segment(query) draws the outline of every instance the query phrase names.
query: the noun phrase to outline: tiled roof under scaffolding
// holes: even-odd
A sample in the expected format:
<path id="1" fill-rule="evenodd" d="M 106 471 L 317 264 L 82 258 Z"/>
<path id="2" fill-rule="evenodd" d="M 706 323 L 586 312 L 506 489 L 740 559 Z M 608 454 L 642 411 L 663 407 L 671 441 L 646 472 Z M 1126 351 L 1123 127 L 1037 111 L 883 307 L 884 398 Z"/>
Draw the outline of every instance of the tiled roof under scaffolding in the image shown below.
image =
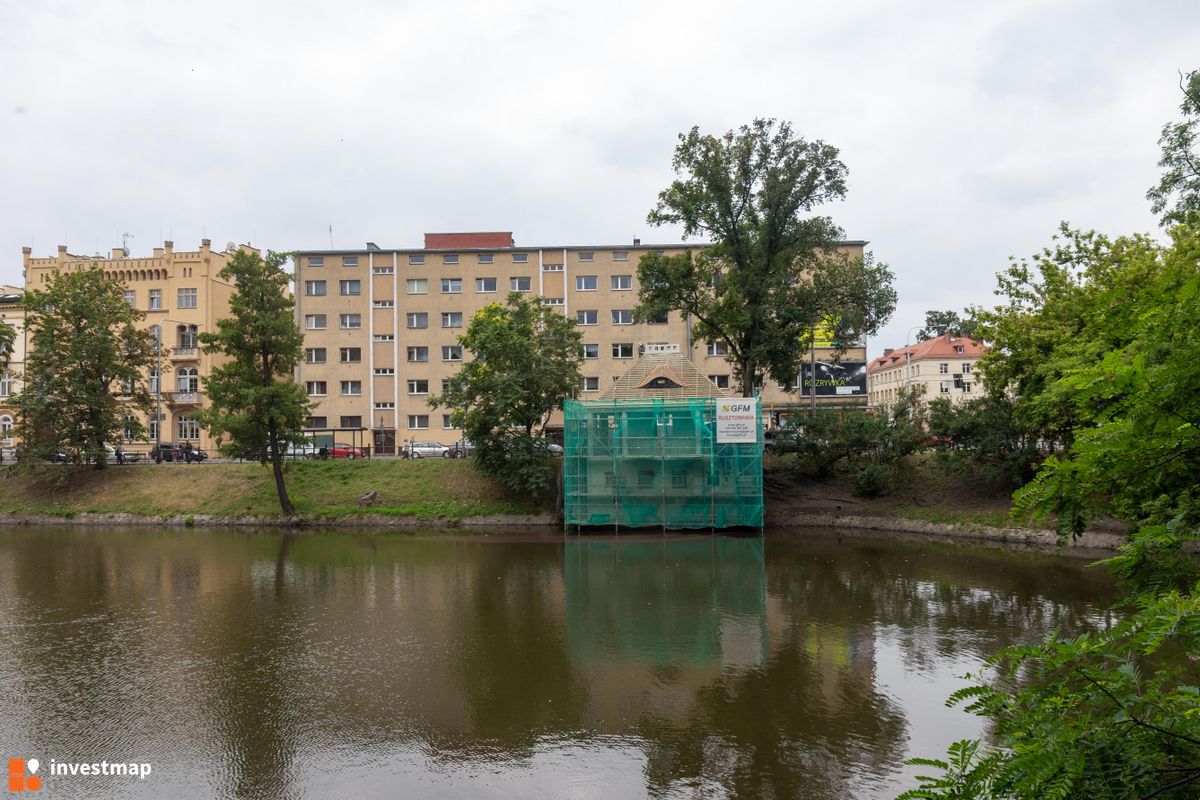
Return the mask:
<path id="1" fill-rule="evenodd" d="M 600 396 L 604 400 L 619 400 L 670 398 L 702 398 L 730 396 L 728 391 L 717 388 L 709 378 L 698 370 L 679 349 L 678 345 L 646 345 L 640 359 L 606 391 Z"/>

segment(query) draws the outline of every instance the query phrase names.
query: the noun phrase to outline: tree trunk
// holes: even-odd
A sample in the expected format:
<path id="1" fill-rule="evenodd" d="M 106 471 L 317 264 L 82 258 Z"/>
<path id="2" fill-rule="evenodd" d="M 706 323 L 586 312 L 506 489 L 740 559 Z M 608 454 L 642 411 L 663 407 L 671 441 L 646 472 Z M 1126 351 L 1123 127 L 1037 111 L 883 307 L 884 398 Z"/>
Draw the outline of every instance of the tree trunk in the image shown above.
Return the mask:
<path id="1" fill-rule="evenodd" d="M 269 423 L 269 439 L 270 455 L 274 478 L 282 512 L 285 516 L 291 516 L 294 512 L 284 481 L 282 470 L 282 459 L 279 446 L 276 422 L 272 419 Z"/>
<path id="2" fill-rule="evenodd" d="M 741 396 L 748 398 L 754 396 L 754 389 L 756 365 L 751 359 L 743 359 L 741 362 Z"/>

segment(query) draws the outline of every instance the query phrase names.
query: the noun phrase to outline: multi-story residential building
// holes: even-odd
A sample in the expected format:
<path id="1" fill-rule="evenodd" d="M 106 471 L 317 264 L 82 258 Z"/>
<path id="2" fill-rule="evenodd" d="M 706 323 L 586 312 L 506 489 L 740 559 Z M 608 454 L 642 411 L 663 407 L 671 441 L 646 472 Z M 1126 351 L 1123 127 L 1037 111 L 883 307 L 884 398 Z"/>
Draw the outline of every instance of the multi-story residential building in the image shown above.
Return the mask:
<path id="1" fill-rule="evenodd" d="M 461 436 L 450 424 L 450 410 L 427 405 L 468 356 L 457 343 L 474 314 L 486 304 L 504 301 L 510 291 L 531 293 L 577 322 L 583 335 L 583 377 L 579 398 L 598 397 L 638 356 L 641 345 L 677 344 L 719 388 L 735 388 L 733 371 L 721 344 L 693 340 L 687 319 L 676 312 L 642 323 L 634 323 L 633 310 L 638 304 L 637 266 L 641 256 L 654 251 L 675 254 L 689 248 L 682 244 L 580 245 L 517 247 L 510 232 L 426 234 L 423 249 L 384 249 L 370 243 L 362 250 L 300 251 L 296 257 L 297 321 L 305 335 L 305 356 L 296 376 L 316 403 L 310 423 L 312 429 L 371 429 L 374 446 L 386 453 L 398 440 L 435 439 L 449 445 Z M 860 346 L 836 355 L 831 348 L 818 348 L 818 403 L 866 403 L 865 348 Z M 796 389 L 769 385 L 762 392 L 764 413 L 769 421 L 808 401 Z M 851 256 L 861 255 L 865 242 L 855 241 L 840 245 Z M 841 377 L 821 378 L 831 366 Z M 797 351 L 797 360 L 808 364 L 808 355 Z"/>
<path id="2" fill-rule="evenodd" d="M 868 368 L 869 400 L 871 405 L 887 406 L 897 401 L 902 391 L 909 386 L 919 387 L 926 401 L 943 396 L 955 403 L 964 402 L 980 395 L 980 378 L 975 368 L 976 362 L 987 350 L 982 344 L 968 337 L 946 334 L 935 338 L 898 349 L 885 349 L 882 356 L 872 360 Z"/>
<path id="3" fill-rule="evenodd" d="M 26 288 L 42 288 L 52 273 L 100 267 L 107 277 L 123 285 L 127 304 L 146 313 L 141 325 L 161 339 L 165 353 L 160 367 L 151 369 L 147 379 L 156 403 L 142 421 L 148 429 L 150 442 L 191 442 L 193 446 L 214 447 L 207 431 L 199 426 L 195 413 L 207 405 L 203 382 L 221 357 L 206 354 L 199 348 L 198 333 L 215 330 L 216 320 L 228 315 L 233 285 L 217 275 L 238 247 L 230 243 L 225 251 L 213 250 L 209 239 L 203 239 L 197 251 L 176 251 L 171 240 L 154 249 L 151 257 L 131 257 L 125 248 L 113 248 L 110 257 L 73 255 L 61 244 L 55 257 L 33 258 L 29 247 L 23 248 Z"/>
<path id="4" fill-rule="evenodd" d="M 15 410 L 12 404 L 12 399 L 20 390 L 20 382 L 18 376 L 23 373 L 26 349 L 24 295 L 23 288 L 7 285 L 0 285 L 0 323 L 7 324 L 14 329 L 14 340 L 10 352 L 6 353 L 6 368 L 0 375 L 0 457 L 8 456 L 7 451 L 14 447 L 13 430 L 15 418 Z"/>

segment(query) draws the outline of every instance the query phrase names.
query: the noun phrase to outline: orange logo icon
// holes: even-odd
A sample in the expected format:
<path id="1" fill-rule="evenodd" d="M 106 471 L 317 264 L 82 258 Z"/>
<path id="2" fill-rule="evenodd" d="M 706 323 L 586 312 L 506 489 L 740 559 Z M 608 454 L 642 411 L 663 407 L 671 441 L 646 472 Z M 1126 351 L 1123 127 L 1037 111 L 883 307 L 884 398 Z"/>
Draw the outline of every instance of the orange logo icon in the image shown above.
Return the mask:
<path id="1" fill-rule="evenodd" d="M 17 759 L 8 759 L 8 790 L 12 792 L 37 791 L 42 787 L 42 779 L 35 774 L 39 767 L 39 761 L 35 759 Z"/>

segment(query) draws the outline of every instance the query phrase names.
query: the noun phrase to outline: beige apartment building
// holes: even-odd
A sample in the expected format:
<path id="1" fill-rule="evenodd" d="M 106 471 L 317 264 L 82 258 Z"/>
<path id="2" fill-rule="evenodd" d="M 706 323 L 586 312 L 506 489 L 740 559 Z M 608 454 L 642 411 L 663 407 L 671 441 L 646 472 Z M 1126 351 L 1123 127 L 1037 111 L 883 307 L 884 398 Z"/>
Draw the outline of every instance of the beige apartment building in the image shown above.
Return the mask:
<path id="1" fill-rule="evenodd" d="M 975 367 L 977 361 L 987 350 L 982 344 L 968 337 L 945 335 L 898 349 L 885 349 L 883 355 L 871 361 L 868 371 L 870 405 L 888 406 L 895 403 L 903 390 L 909 386 L 919 387 L 927 401 L 942 396 L 957 404 L 977 397 L 982 393 L 980 379 Z"/>
<path id="2" fill-rule="evenodd" d="M 449 445 L 462 436 L 449 423 L 450 410 L 430 408 L 427 402 L 460 367 L 466 355 L 457 342 L 474 314 L 486 304 L 504 301 L 510 291 L 529 292 L 577 322 L 583 335 L 583 378 L 579 398 L 596 398 L 634 362 L 642 345 L 677 344 L 718 387 L 732 389 L 736 382 L 721 346 L 693 340 L 688 322 L 675 311 L 658 320 L 635 324 L 632 313 L 638 302 L 637 266 L 641 256 L 654 251 L 675 254 L 688 248 L 680 244 L 581 245 L 518 247 L 511 232 L 426 234 L 423 249 L 383 249 L 371 243 L 363 250 L 300 251 L 296 257 L 296 315 L 305 337 L 305 357 L 296 376 L 315 403 L 310 429 L 370 429 L 369 443 L 386 453 L 398 442 L 433 440 Z M 866 404 L 866 349 L 860 345 L 835 358 L 832 348 L 817 348 L 818 404 Z M 765 423 L 769 424 L 810 401 L 796 390 L 769 384 L 762 392 Z M 852 256 L 861 256 L 865 241 L 842 242 L 842 249 Z M 797 360 L 809 364 L 809 353 L 797 352 Z"/>
<path id="3" fill-rule="evenodd" d="M 177 251 L 168 240 L 149 257 L 131 257 L 125 248 L 114 248 L 109 257 L 73 255 L 61 244 L 55 257 L 33 258 L 29 247 L 23 248 L 26 288 L 42 288 L 52 273 L 100 267 L 110 279 L 123 285 L 127 304 L 146 313 L 141 326 L 161 338 L 164 351 L 161 367 L 149 370 L 149 387 L 158 402 L 142 420 L 149 433 L 149 442 L 190 442 L 194 445 L 215 451 L 215 444 L 197 422 L 196 412 L 207 405 L 204 382 L 219 357 L 207 355 L 199 347 L 198 334 L 215 330 L 216 320 L 228 315 L 233 285 L 217 276 L 230 257 L 239 249 L 254 249 L 230 243 L 224 251 L 212 249 L 210 239 L 203 239 L 198 250 Z"/>

